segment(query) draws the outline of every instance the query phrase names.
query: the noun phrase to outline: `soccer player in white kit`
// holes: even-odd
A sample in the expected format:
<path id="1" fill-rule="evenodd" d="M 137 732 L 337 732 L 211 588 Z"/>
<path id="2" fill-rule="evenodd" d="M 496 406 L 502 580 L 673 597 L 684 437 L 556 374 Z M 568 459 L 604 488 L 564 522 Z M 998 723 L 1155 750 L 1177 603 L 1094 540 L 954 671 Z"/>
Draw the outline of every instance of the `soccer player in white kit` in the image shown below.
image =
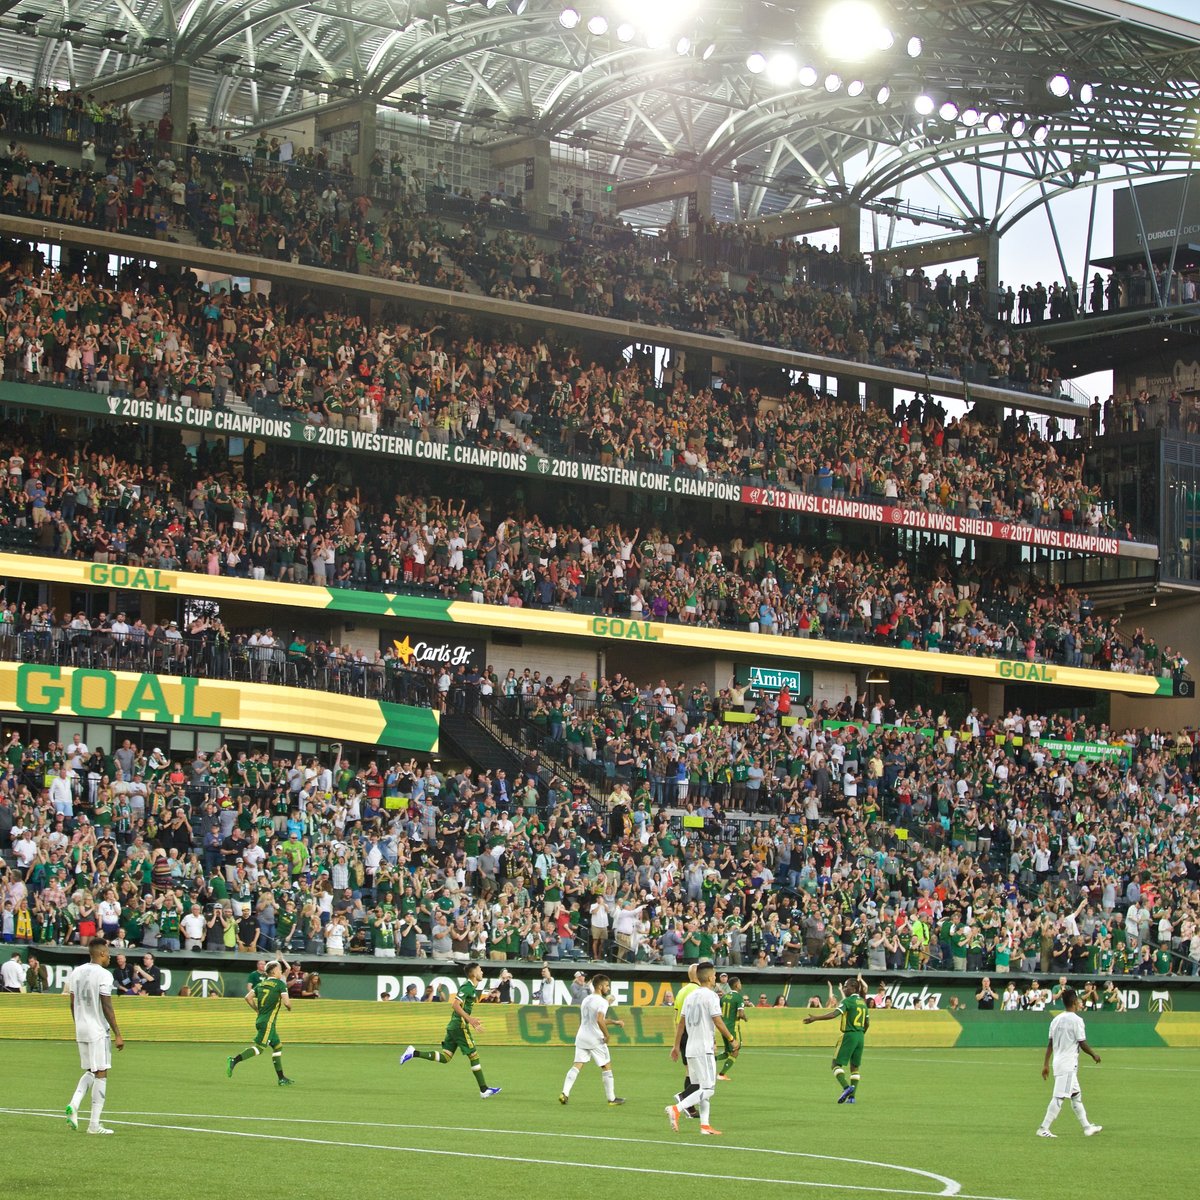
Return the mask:
<path id="1" fill-rule="evenodd" d="M 111 1066 L 111 1045 L 123 1050 L 124 1042 L 115 1015 L 112 998 L 114 979 L 107 967 L 110 959 L 109 944 L 101 937 L 89 941 L 90 961 L 73 969 L 65 981 L 64 992 L 69 995 L 83 1074 L 66 1110 L 66 1118 L 73 1129 L 78 1129 L 78 1109 L 90 1088 L 91 1094 L 90 1118 L 87 1130 L 88 1134 L 109 1135 L 114 1131 L 103 1126 L 100 1120 L 105 1103 L 107 1074 Z"/>
<path id="2" fill-rule="evenodd" d="M 571 1090 L 581 1070 L 591 1059 L 600 1067 L 606 1100 L 611 1107 L 625 1104 L 625 1099 L 615 1096 L 615 1085 L 608 1046 L 608 1031 L 610 1026 L 624 1028 L 624 1021 L 607 1019 L 611 982 L 608 976 L 599 973 L 591 979 L 592 993 L 584 998 L 580 1005 L 580 1024 L 575 1041 L 575 1060 L 565 1078 L 559 1102 L 564 1105 L 568 1103 Z"/>
<path id="3" fill-rule="evenodd" d="M 701 1133 L 708 1136 L 720 1136 L 720 1132 L 710 1125 L 710 1104 L 717 1080 L 714 1040 L 716 1032 L 720 1032 L 735 1054 L 741 1045 L 722 1019 L 720 1001 L 714 990 L 715 969 L 711 963 L 698 966 L 696 973 L 696 987 L 684 1000 L 671 1054 L 672 1061 L 678 1061 L 682 1041 L 686 1031 L 688 1078 L 692 1081 L 693 1089 L 665 1110 L 673 1130 L 678 1131 L 680 1111 L 698 1107 Z"/>
<path id="4" fill-rule="evenodd" d="M 1053 1138 L 1057 1136 L 1050 1129 L 1065 1100 L 1069 1100 L 1086 1137 L 1101 1132 L 1102 1126 L 1090 1123 L 1083 1105 L 1077 1074 L 1080 1049 L 1084 1051 L 1098 1064 L 1102 1061 L 1087 1042 L 1084 1020 L 1078 1015 L 1079 999 L 1074 988 L 1065 987 L 1061 995 L 1064 1010 L 1051 1021 L 1042 1071 L 1043 1079 L 1050 1078 L 1052 1068 L 1054 1081 L 1052 1098 L 1037 1132 L 1038 1137 Z"/>

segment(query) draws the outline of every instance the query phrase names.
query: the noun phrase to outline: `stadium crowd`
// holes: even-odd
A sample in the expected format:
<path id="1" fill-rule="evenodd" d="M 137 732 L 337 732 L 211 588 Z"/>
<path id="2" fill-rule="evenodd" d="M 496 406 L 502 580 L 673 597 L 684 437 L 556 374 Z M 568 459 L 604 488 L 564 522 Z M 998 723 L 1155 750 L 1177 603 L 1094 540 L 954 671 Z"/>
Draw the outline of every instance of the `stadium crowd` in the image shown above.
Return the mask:
<path id="1" fill-rule="evenodd" d="M 490 495 L 477 504 L 441 499 L 382 476 L 353 487 L 311 477 L 302 485 L 257 463 L 253 480 L 222 459 L 181 454 L 143 465 L 124 457 L 110 430 L 97 430 L 90 444 L 23 440 L 15 429 L 1 439 L 0 544 L 50 555 L 155 568 L 357 589 L 401 591 L 511 607 L 566 608 L 787 636 L 866 642 L 926 650 L 1181 677 L 1188 662 L 1138 629 L 1126 641 L 1115 617 L 1098 613 L 1088 593 L 1047 584 L 1037 577 L 942 557 L 923 569 L 912 566 L 893 548 L 860 549 L 758 534 L 705 538 L 688 529 L 634 528 L 583 512 L 568 520 L 524 509 L 506 511 Z M 94 618 L 13 601 L 0 614 L 0 656 L 80 661 L 99 652 L 169 669 L 228 674 L 256 651 L 262 630 L 230 630 L 202 618 L 186 629 L 125 624 L 116 613 Z M 381 651 L 371 658 L 291 629 L 291 642 L 259 656 L 294 668 L 291 681 L 357 691 L 392 667 Z"/>
<path id="2" fill-rule="evenodd" d="M 709 332 L 731 333 L 743 340 L 1056 395 L 1061 383 L 1048 355 L 1036 339 L 985 319 L 981 283 L 870 270 L 865 261 L 807 245 L 744 245 L 745 236 L 706 225 L 686 240 L 668 228 L 661 239 L 640 237 L 627 227 L 605 224 L 576 206 L 564 210 L 553 238 L 491 226 L 498 214 L 510 214 L 516 197 L 503 192 L 453 195 L 440 170 L 428 179 L 396 163 L 390 189 L 381 188 L 382 176 L 357 182 L 329 166 L 322 153 L 284 163 L 264 136 L 247 152 L 237 153 L 192 129 L 187 143 L 174 143 L 147 125 L 97 158 L 95 144 L 80 167 L 33 161 L 18 141 L 11 141 L 0 203 L 11 211 L 161 238 L 186 236 L 223 249 L 461 291 L 473 288 L 496 296 L 600 315 Z M 761 260 L 774 271 L 743 278 L 729 269 Z M 707 265 L 685 270 L 677 256 L 685 246 Z M 734 241 L 741 252 L 719 256 Z"/>
<path id="3" fill-rule="evenodd" d="M 4 878 L 3 940 L 19 944 L 72 943 L 101 931 L 123 951 L 206 949 L 338 955 L 360 952 L 448 961 L 612 957 L 629 961 L 843 967 L 1114 975 L 1200 974 L 1194 734 L 1145 729 L 1121 732 L 1013 711 L 994 721 L 973 711 L 958 730 L 942 716 L 861 698 L 813 711 L 782 693 L 758 698 L 752 724 L 727 724 L 722 714 L 747 702 L 731 688 L 711 698 L 700 688 L 637 685 L 619 678 L 599 680 L 587 710 L 594 737 L 579 748 L 612 763 L 610 791 L 604 804 L 497 770 L 441 774 L 431 763 L 280 760 L 228 748 L 184 762 L 126 741 L 119 747 L 8 742 L 0 784 L 0 838 L 10 854 Z M 515 702 L 561 710 L 587 681 L 525 683 Z M 1080 757 L 1056 757 L 1042 745 L 1051 736 L 1082 744 Z"/>

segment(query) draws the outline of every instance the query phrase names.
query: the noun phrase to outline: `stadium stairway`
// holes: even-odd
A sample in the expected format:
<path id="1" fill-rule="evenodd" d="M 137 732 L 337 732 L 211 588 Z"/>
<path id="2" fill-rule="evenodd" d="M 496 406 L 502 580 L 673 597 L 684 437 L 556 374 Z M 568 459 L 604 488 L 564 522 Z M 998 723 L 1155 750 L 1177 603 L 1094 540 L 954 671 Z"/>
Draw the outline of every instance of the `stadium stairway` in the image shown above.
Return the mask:
<path id="1" fill-rule="evenodd" d="M 524 757 L 514 748 L 506 745 L 480 720 L 470 715 L 446 712 L 440 717 L 440 731 L 441 753 L 461 758 L 473 768 L 493 771 L 504 770 L 510 782 L 524 771 Z"/>

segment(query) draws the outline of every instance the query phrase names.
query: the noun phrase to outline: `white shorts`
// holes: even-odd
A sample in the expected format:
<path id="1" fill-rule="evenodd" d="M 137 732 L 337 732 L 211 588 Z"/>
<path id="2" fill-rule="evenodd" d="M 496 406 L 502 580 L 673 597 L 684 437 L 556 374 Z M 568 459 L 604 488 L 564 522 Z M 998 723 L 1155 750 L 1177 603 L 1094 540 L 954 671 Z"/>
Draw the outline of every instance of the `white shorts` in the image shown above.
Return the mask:
<path id="1" fill-rule="evenodd" d="M 77 1041 L 80 1058 L 81 1068 L 86 1071 L 96 1072 L 109 1070 L 111 1066 L 111 1044 L 110 1037 L 106 1035 L 102 1038 L 86 1041 Z"/>
<path id="2" fill-rule="evenodd" d="M 611 1057 L 608 1046 L 603 1044 L 599 1045 L 581 1045 L 577 1043 L 574 1050 L 576 1063 L 585 1063 L 590 1060 L 600 1067 L 608 1066 Z"/>
<path id="3" fill-rule="evenodd" d="M 712 1052 L 698 1057 L 688 1056 L 686 1060 L 688 1075 L 693 1084 L 701 1088 L 710 1089 L 715 1089 L 717 1078 L 715 1056 Z"/>
<path id="4" fill-rule="evenodd" d="M 1053 1098 L 1066 1099 L 1080 1095 L 1077 1072 L 1072 1072 L 1067 1075 L 1053 1075 Z"/>

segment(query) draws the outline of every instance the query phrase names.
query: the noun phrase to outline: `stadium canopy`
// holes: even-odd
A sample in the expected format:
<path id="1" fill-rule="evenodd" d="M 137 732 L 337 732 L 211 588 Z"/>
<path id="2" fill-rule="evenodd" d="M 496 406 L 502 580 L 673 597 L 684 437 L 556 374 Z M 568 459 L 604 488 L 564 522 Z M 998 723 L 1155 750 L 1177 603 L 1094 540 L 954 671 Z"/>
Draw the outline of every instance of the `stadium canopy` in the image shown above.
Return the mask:
<path id="1" fill-rule="evenodd" d="M 919 176 L 947 227 L 1003 233 L 1025 213 L 1066 189 L 1114 179 L 1160 178 L 1187 171 L 1197 147 L 1197 106 L 1200 101 L 1200 25 L 1115 0 L 841 0 L 787 4 L 750 0 L 311 0 L 0 0 L 0 37 L 7 71 L 39 85 L 118 88 L 171 64 L 188 69 L 190 114 L 200 123 L 244 131 L 269 128 L 327 104 L 372 103 L 398 111 L 432 136 L 484 145 L 524 135 L 550 140 L 624 182 L 663 172 L 702 172 L 715 179 L 714 214 L 749 218 L 834 202 L 912 217 L 905 186 Z"/>

